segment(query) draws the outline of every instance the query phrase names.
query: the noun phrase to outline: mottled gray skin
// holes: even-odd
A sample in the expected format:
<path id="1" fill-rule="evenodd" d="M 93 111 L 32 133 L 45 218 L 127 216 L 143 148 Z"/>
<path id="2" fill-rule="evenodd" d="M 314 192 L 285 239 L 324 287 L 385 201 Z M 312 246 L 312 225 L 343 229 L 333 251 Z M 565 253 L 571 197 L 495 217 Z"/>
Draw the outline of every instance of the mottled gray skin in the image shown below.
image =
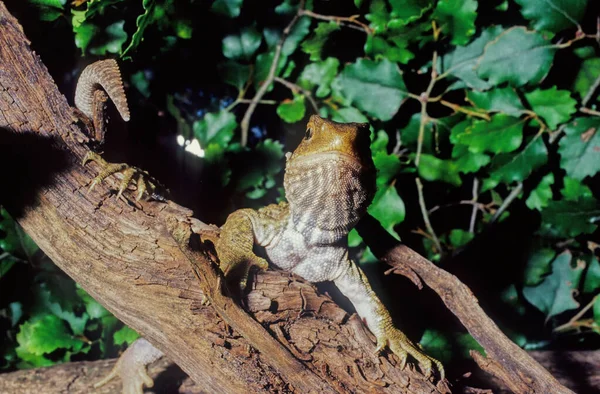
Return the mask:
<path id="1" fill-rule="evenodd" d="M 279 268 L 296 274 L 311 282 L 333 281 L 342 293 L 351 301 L 360 317 L 364 319 L 378 341 L 378 351 L 387 345 L 405 364 L 408 354 L 415 358 L 425 374 L 430 375 L 434 363 L 443 380 L 444 372 L 441 363 L 423 353 L 400 331 L 394 327 L 389 313 L 375 294 L 361 269 L 348 257 L 347 238 L 349 232 L 366 212 L 375 191 L 375 170 L 370 151 L 369 129 L 367 125 L 354 123 L 342 124 L 312 116 L 307 126 L 307 135 L 292 155 L 288 154 L 284 184 L 288 203 L 273 204 L 258 210 L 242 209 L 231 214 L 222 228 L 220 238 L 216 246 L 222 269 L 226 276 L 238 276 L 243 288 L 246 283 L 248 271 L 253 265 L 265 270 L 269 264 L 251 251 L 255 243 L 264 247 L 271 263 Z"/>

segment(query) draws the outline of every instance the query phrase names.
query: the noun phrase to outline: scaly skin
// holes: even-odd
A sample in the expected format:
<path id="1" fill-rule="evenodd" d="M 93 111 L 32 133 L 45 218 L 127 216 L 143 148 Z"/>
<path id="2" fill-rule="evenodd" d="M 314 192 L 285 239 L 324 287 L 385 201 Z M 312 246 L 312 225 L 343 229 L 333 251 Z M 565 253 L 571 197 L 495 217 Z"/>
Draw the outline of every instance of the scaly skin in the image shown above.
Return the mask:
<path id="1" fill-rule="evenodd" d="M 239 280 L 241 286 L 245 287 L 249 269 L 254 266 L 264 270 L 269 264 L 252 252 L 255 243 L 265 248 L 268 257 L 275 266 L 294 273 L 311 282 L 333 281 L 342 293 L 350 299 L 359 315 L 363 318 L 377 339 L 377 351 L 387 347 L 399 357 L 403 367 L 409 355 L 416 359 L 425 375 L 430 376 L 434 364 L 442 380 L 445 371 L 440 362 L 426 355 L 398 329 L 393 326 L 390 314 L 375 294 L 362 270 L 348 257 L 347 242 L 348 233 L 365 213 L 375 191 L 375 168 L 371 157 L 368 125 L 354 123 L 342 124 L 312 116 L 307 126 L 306 136 L 293 153 L 287 156 L 284 186 L 289 203 L 273 204 L 258 210 L 242 209 L 231 214 L 221 229 L 221 234 L 215 245 L 222 270 L 227 277 Z"/>

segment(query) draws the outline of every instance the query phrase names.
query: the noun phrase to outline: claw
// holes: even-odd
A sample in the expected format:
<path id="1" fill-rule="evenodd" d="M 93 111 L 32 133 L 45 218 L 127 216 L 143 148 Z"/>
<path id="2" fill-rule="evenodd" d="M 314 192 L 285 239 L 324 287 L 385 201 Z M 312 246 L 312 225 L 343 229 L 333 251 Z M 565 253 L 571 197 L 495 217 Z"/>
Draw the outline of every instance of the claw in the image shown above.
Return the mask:
<path id="1" fill-rule="evenodd" d="M 378 350 L 384 345 L 389 343 L 389 349 L 399 358 L 401 370 L 405 368 L 407 361 L 408 355 L 412 356 L 417 361 L 418 365 L 422 372 L 426 377 L 430 377 L 433 372 L 433 364 L 438 371 L 441 380 L 445 380 L 445 374 L 443 366 L 439 361 L 423 353 L 421 349 L 411 341 L 400 331 L 395 328 L 392 328 L 384 334 L 382 338 L 378 339 Z"/>

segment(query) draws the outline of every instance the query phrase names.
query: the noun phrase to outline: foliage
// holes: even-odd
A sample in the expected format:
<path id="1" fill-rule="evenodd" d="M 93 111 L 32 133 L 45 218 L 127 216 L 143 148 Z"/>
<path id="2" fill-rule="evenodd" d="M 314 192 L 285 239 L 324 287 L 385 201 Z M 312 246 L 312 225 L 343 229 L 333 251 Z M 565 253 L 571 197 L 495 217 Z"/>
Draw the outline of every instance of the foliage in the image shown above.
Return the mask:
<path id="1" fill-rule="evenodd" d="M 293 127 L 285 138 L 277 129 L 279 123 L 301 128 L 313 112 L 340 122 L 368 122 L 371 126 L 373 159 L 378 170 L 377 193 L 369 211 L 392 234 L 441 264 L 486 240 L 485 234 L 507 227 L 506 233 L 526 231 L 523 249 L 504 262 L 494 261 L 494 250 L 504 252 L 510 245 L 489 245 L 479 253 L 478 265 L 506 264 L 514 274 L 497 293 L 489 295 L 520 316 L 527 314 L 538 331 L 534 334 L 522 327 L 506 327 L 521 346 L 535 346 L 568 337 L 548 332 L 600 333 L 600 267 L 596 258 L 599 208 L 600 132 L 597 88 L 600 70 L 600 50 L 596 37 L 598 6 L 593 0 L 466 0 L 347 0 L 332 14 L 325 1 L 282 0 L 276 7 L 240 0 L 205 2 L 162 0 L 91 0 L 87 1 L 29 0 L 39 11 L 39 20 L 68 23 L 75 45 L 85 55 L 113 54 L 132 61 L 130 80 L 146 101 L 165 110 L 180 135 L 189 142 L 195 139 L 204 152 L 202 162 L 217 179 L 218 184 L 236 195 L 238 205 L 257 207 L 273 201 L 282 177 L 284 144 L 289 151 L 301 136 Z M 24 341 L 43 321 L 59 333 L 57 344 L 67 355 L 90 347 L 76 341 L 77 331 L 105 330 L 103 318 L 87 311 L 74 313 L 89 302 L 82 298 L 70 305 L 46 300 L 54 317 L 32 315 L 11 328 L 23 338 L 22 348 L 36 341 Z M 200 88 L 213 90 L 199 105 L 186 88 L 175 85 L 160 90 L 152 78 L 156 63 L 175 58 L 191 44 L 201 45 L 204 69 L 183 75 L 190 80 L 205 72 L 216 76 Z M 430 329 L 423 337 L 423 346 L 444 359 L 450 351 L 474 346 L 464 334 Z M 9 230 L 0 246 L 11 255 L 2 261 L 2 276 L 20 261 L 15 253 L 16 237 Z M 12 362 L 43 362 L 47 354 L 33 346 L 25 352 L 11 350 Z M 354 231 L 349 242 L 363 262 L 374 260 Z M 8 316 L 21 313 L 16 305 L 2 305 Z M 256 97 L 259 109 L 247 114 L 248 102 Z M 173 75 L 187 70 L 182 63 L 171 67 Z M 245 115 L 251 116 L 247 131 L 240 124 Z M 301 5 L 312 12 L 294 17 Z M 248 134 L 248 147 L 240 144 L 242 134 Z M 265 85 L 265 97 L 254 96 Z"/>

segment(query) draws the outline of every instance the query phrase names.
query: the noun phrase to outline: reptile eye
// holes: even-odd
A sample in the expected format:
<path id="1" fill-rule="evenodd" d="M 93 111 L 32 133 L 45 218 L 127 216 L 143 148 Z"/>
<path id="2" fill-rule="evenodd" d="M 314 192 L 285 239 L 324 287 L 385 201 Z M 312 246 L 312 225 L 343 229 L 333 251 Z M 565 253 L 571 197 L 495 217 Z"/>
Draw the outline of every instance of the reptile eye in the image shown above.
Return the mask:
<path id="1" fill-rule="evenodd" d="M 305 135 L 305 138 L 303 139 L 307 140 L 311 139 L 313 134 L 313 130 L 311 128 L 307 128 Z"/>

